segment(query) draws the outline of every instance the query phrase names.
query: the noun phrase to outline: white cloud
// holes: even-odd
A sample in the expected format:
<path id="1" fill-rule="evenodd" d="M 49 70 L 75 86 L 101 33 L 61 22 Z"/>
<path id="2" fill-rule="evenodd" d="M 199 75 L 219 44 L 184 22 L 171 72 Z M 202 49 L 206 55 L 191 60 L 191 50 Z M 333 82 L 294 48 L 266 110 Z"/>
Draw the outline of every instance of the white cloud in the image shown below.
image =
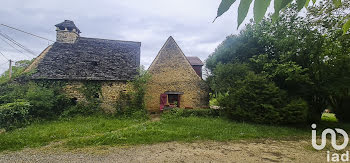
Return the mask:
<path id="1" fill-rule="evenodd" d="M 217 8 L 220 2 L 219 0 L 150 0 L 146 1 L 138 0 L 102 0 L 98 1 L 78 0 L 74 1 L 70 0 L 33 0 L 29 1 L 15 0 L 3 0 L 0 10 L 1 22 L 50 39 L 55 40 L 55 29 L 54 25 L 61 22 L 66 19 L 73 20 L 78 27 L 82 32 L 82 37 L 90 37 L 121 40 L 138 41 L 142 43 L 141 54 L 141 63 L 147 67 L 149 66 L 168 37 L 173 36 L 187 56 L 198 56 L 204 61 L 210 53 L 212 53 L 218 44 L 224 40 L 227 36 L 233 33 L 237 33 L 236 26 L 236 14 L 237 4 L 234 4 L 230 10 L 212 24 L 212 22 L 216 15 Z M 0 26 L 0 30 L 9 35 L 22 44 L 31 49 L 38 55 L 47 45 L 47 41 L 41 40 L 22 33 L 5 28 Z M 15 51 L 0 40 L 0 51 L 10 58 L 16 60 L 29 58 Z M 0 73 L 4 72 L 8 66 L 0 66 Z M 4 58 L 0 56 L 0 64 L 6 62 Z"/>

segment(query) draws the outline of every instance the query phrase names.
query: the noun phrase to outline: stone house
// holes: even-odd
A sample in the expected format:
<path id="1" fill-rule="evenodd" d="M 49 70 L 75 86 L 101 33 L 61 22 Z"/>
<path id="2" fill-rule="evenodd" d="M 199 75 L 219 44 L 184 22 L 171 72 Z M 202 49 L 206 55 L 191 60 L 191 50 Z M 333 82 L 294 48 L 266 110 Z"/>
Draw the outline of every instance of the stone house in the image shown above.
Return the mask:
<path id="1" fill-rule="evenodd" d="M 138 70 L 140 66 L 140 51 L 141 43 L 139 42 L 112 40 L 94 38 L 80 37 L 80 31 L 75 25 L 73 21 L 66 20 L 63 22 L 56 25 L 55 24 L 57 33 L 56 42 L 46 48 L 25 71 L 29 71 L 34 70 L 32 77 L 33 80 L 54 80 L 65 81 L 66 83 L 63 89 L 72 100 L 81 101 L 86 99 L 81 90 L 86 82 L 96 82 L 100 84 L 101 91 L 97 93 L 94 97 L 100 99 L 103 108 L 110 108 L 116 101 L 121 91 L 128 91 L 129 87 L 127 81 L 133 80 L 138 73 Z"/>
<path id="2" fill-rule="evenodd" d="M 75 25 L 73 21 L 67 20 L 56 25 L 56 42 L 46 48 L 33 62 L 25 71 L 32 71 L 31 80 L 41 81 L 45 80 L 54 81 L 64 81 L 63 89 L 68 97 L 75 101 L 86 101 L 87 97 L 82 90 L 87 83 L 98 83 L 101 90 L 92 96 L 101 101 L 101 107 L 107 111 L 113 111 L 113 105 L 118 100 L 120 92 L 128 92 L 131 88 L 127 81 L 132 81 L 138 74 L 140 66 L 140 42 L 112 40 L 82 37 L 80 35 L 80 31 Z M 158 112 L 160 108 L 176 106 L 183 108 L 204 108 L 208 107 L 208 87 L 202 79 L 202 61 L 196 57 L 186 57 L 181 50 L 172 37 L 169 37 L 157 56 L 148 70 L 151 75 L 151 78 L 147 86 L 148 90 L 146 94 L 146 108 L 151 112 Z"/>
<path id="3" fill-rule="evenodd" d="M 186 57 L 171 35 L 165 43 L 152 63 L 148 70 L 148 72 L 151 76 L 148 84 L 146 96 L 146 108 L 152 112 L 157 112 L 160 110 L 173 107 L 188 108 L 207 108 L 209 99 L 208 86 L 202 79 L 202 70 L 203 62 L 197 57 Z"/>

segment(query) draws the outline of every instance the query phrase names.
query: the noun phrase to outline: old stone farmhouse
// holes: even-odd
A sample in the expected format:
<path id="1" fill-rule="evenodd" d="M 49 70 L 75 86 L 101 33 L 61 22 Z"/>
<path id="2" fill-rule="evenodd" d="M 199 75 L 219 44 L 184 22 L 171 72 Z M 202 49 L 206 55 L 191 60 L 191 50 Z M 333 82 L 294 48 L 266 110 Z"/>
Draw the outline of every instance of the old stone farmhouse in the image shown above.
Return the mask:
<path id="1" fill-rule="evenodd" d="M 172 37 L 169 37 L 168 39 L 161 49 L 149 68 L 148 71 L 151 75 L 151 78 L 148 84 L 146 106 L 151 111 L 155 111 L 173 107 L 188 108 L 207 108 L 209 99 L 208 94 L 208 88 L 206 84 L 202 79 L 202 70 L 203 62 L 197 57 L 186 57 L 178 45 Z"/>
<path id="2" fill-rule="evenodd" d="M 63 89 L 64 89 L 69 97 L 78 101 L 81 101 L 85 99 L 84 95 L 81 90 L 85 82 L 92 81 L 97 82 L 101 84 L 101 92 L 95 95 L 95 97 L 101 99 L 103 108 L 109 108 L 118 98 L 120 91 L 128 91 L 127 81 L 132 80 L 138 73 L 140 62 L 140 49 L 141 43 L 139 42 L 111 40 L 92 38 L 80 37 L 80 31 L 75 25 L 73 21 L 65 20 L 65 21 L 56 25 L 57 37 L 56 42 L 45 49 L 27 70 L 35 69 L 35 73 L 31 76 L 35 80 L 62 80 L 68 82 Z"/>
<path id="3" fill-rule="evenodd" d="M 33 71 L 32 80 L 46 80 L 63 81 L 66 83 L 63 88 L 69 98 L 78 102 L 86 100 L 86 95 L 81 91 L 85 84 L 91 82 L 100 84 L 100 91 L 93 96 L 102 102 L 102 108 L 109 110 L 118 99 L 120 92 L 126 92 L 130 90 L 127 82 L 133 80 L 138 73 L 140 65 L 140 42 L 112 40 L 82 37 L 80 35 L 80 31 L 75 25 L 73 21 L 67 20 L 56 25 L 57 34 L 55 43 L 47 47 L 34 61 L 25 71 Z M 176 106 L 186 108 L 196 108 L 207 107 L 208 101 L 208 92 L 205 84 L 201 77 L 203 64 L 198 57 L 190 57 L 186 58 L 172 37 L 170 37 L 164 45 L 148 70 L 152 76 L 148 86 L 149 90 L 146 97 L 146 105 L 150 112 L 161 110 L 160 108 Z"/>

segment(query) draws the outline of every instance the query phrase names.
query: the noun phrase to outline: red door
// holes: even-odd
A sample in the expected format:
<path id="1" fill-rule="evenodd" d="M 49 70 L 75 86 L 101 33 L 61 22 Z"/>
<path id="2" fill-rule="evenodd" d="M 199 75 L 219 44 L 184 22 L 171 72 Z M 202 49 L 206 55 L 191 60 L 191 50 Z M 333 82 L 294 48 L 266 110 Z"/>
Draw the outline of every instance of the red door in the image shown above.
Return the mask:
<path id="1" fill-rule="evenodd" d="M 167 94 L 161 94 L 160 97 L 160 110 L 162 111 L 164 108 L 167 102 Z"/>

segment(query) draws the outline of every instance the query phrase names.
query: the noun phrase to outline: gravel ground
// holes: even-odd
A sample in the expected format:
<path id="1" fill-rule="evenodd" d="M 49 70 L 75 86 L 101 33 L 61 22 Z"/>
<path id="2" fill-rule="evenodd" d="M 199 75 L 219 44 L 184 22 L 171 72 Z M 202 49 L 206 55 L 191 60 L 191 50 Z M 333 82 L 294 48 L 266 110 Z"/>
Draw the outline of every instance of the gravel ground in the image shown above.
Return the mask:
<path id="1" fill-rule="evenodd" d="M 49 146 L 33 149 L 25 149 L 21 151 L 0 153 L 0 162 L 85 162 L 143 162 L 228 162 L 318 162 L 326 162 L 326 151 L 316 152 L 309 147 L 312 142 L 306 141 L 283 141 L 261 140 L 258 141 L 221 142 L 205 142 L 183 143 L 174 142 L 166 143 L 162 143 L 151 145 L 143 145 L 127 147 L 98 147 L 70 150 Z"/>

